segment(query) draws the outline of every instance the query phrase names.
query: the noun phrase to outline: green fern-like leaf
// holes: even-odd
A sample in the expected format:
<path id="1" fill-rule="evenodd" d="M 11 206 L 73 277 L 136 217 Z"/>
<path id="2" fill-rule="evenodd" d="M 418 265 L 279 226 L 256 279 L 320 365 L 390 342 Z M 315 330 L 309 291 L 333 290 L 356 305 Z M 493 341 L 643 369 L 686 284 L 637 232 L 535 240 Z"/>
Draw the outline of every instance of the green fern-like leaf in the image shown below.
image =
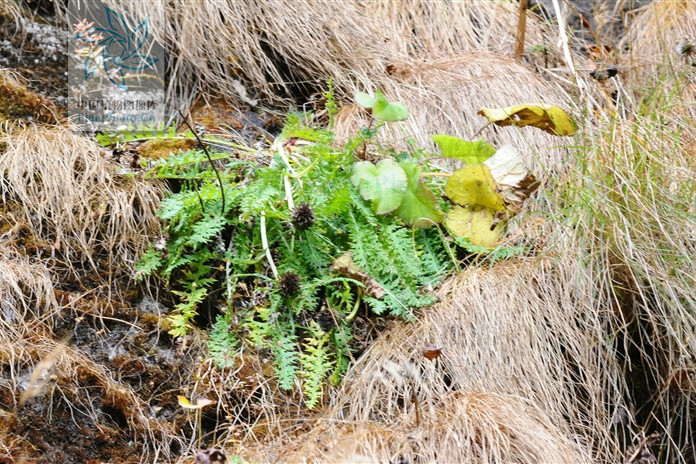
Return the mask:
<path id="1" fill-rule="evenodd" d="M 242 325 L 245 330 L 246 328 L 248 338 L 251 343 L 258 348 L 268 348 L 270 344 L 270 341 L 275 330 L 273 323 L 271 322 L 272 314 L 272 308 L 259 305 L 255 309 L 248 317 L 246 317 Z"/>
<path id="2" fill-rule="evenodd" d="M 289 390 L 293 388 L 297 367 L 298 358 L 299 354 L 296 345 L 297 337 L 293 334 L 284 334 L 275 340 L 272 346 L 275 362 L 274 368 L 280 387 L 285 390 Z"/>
<path id="3" fill-rule="evenodd" d="M 198 304 L 205 299 L 208 293 L 207 287 L 197 287 L 188 292 L 176 291 L 172 292 L 179 296 L 182 301 L 176 305 L 174 314 L 169 317 L 172 328 L 169 333 L 175 337 L 186 335 L 190 326 L 190 322 L 197 314 L 196 309 Z"/>
<path id="4" fill-rule="evenodd" d="M 188 238 L 188 242 L 194 249 L 201 245 L 206 243 L 213 237 L 214 237 L 222 231 L 227 222 L 225 218 L 220 216 L 207 215 L 193 225 L 191 229 L 191 233 Z"/>
<path id="5" fill-rule="evenodd" d="M 303 379 L 303 391 L 307 397 L 306 402 L 307 406 L 312 409 L 320 402 L 323 396 L 323 391 L 324 381 L 334 368 L 335 362 L 334 356 L 329 347 L 329 334 L 322 331 L 316 322 L 313 320 L 309 328 L 311 334 L 305 340 L 303 353 L 300 354 L 301 375 Z"/>
<path id="6" fill-rule="evenodd" d="M 234 332 L 230 331 L 230 327 L 229 314 L 218 315 L 215 322 L 211 328 L 210 332 L 210 336 L 208 344 L 209 348 L 209 354 L 219 368 L 230 368 L 234 366 L 234 360 L 239 344 L 239 340 Z"/>
<path id="7" fill-rule="evenodd" d="M 142 276 L 151 275 L 162 266 L 162 257 L 160 252 L 151 247 L 146 250 L 140 258 L 135 268 L 137 272 L 136 278 L 141 280 Z"/>
<path id="8" fill-rule="evenodd" d="M 298 255 L 308 269 L 312 269 L 318 271 L 325 269 L 330 265 L 332 261 L 327 243 L 320 238 L 314 231 L 308 230 L 300 233 L 301 237 L 296 244 Z"/>
<path id="9" fill-rule="evenodd" d="M 432 290 L 432 287 L 440 282 L 445 276 L 452 266 L 452 262 L 449 260 L 440 236 L 435 229 L 421 229 L 415 231 L 420 260 L 423 272 L 419 277 L 420 284 L 427 290 Z"/>

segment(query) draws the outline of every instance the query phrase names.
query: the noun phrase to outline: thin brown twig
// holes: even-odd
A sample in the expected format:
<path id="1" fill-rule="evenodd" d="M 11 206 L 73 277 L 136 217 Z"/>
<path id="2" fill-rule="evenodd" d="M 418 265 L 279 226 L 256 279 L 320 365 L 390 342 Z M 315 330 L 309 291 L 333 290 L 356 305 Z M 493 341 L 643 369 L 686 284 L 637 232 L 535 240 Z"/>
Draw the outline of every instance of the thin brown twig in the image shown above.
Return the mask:
<path id="1" fill-rule="evenodd" d="M 225 197 L 224 188 L 219 171 L 218 171 L 206 146 L 191 123 L 189 123 L 187 119 L 179 109 L 179 113 L 184 121 L 191 131 L 196 139 L 198 143 L 202 148 L 211 166 L 215 173 L 220 187 L 221 193 L 221 215 L 224 215 L 225 209 Z M 193 123 L 193 119 L 189 110 L 189 116 Z M 203 211 L 203 205 L 201 200 L 199 196 L 199 201 L 201 201 L 201 207 Z"/>

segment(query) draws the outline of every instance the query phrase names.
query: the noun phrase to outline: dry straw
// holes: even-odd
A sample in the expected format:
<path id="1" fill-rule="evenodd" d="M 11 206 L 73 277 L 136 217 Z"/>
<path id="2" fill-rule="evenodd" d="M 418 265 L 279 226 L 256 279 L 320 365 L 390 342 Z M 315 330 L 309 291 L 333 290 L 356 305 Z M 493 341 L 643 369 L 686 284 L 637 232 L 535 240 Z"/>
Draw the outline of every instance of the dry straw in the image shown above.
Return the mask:
<path id="1" fill-rule="evenodd" d="M 22 207 L 25 222 L 37 238 L 51 241 L 49 253 L 59 259 L 66 268 L 74 269 L 81 261 L 94 271 L 132 267 L 135 260 L 159 229 L 156 210 L 161 189 L 155 184 L 140 182 L 117 173 L 114 165 L 105 160 L 95 143 L 62 127 L 43 128 L 13 126 L 0 133 L 0 143 L 5 149 L 0 155 L 0 189 L 4 201 L 11 201 Z M 102 259 L 104 267 L 97 265 Z"/>
<path id="2" fill-rule="evenodd" d="M 403 101 L 410 110 L 409 118 L 402 123 L 387 125 L 381 129 L 378 139 L 385 144 L 400 149 L 412 149 L 416 147 L 424 147 L 438 153 L 429 135 L 442 134 L 456 135 L 466 140 L 483 137 L 495 146 L 510 143 L 518 147 L 524 155 L 529 166 L 538 176 L 543 176 L 545 170 L 554 171 L 567 155 L 567 151 L 560 148 L 568 143 L 564 138 L 555 137 L 533 128 L 499 128 L 495 126 L 484 127 L 488 121 L 477 113 L 480 109 L 504 107 L 526 102 L 540 102 L 559 105 L 567 108 L 570 97 L 558 86 L 545 81 L 526 67 L 516 63 L 511 57 L 483 52 L 439 58 L 418 62 L 409 61 L 400 64 L 394 68 L 394 77 L 385 80 L 379 85 L 389 98 Z M 336 119 L 336 131 L 338 140 L 344 140 L 353 135 L 368 124 L 369 115 L 358 106 L 349 106 L 340 112 Z M 415 140 L 415 144 L 410 144 L 409 139 Z"/>
<path id="3" fill-rule="evenodd" d="M 417 427 L 414 412 L 401 414 L 399 426 L 381 426 L 373 422 L 357 422 L 319 427 L 307 440 L 298 441 L 297 448 L 278 457 L 279 462 L 316 463 L 447 462 L 470 463 L 507 463 L 524 464 L 547 463 L 568 464 L 581 461 L 582 457 L 566 439 L 558 434 L 548 418 L 537 407 L 516 396 L 483 392 L 447 392 L 431 414 L 423 414 Z"/>
<path id="4" fill-rule="evenodd" d="M 483 2 L 359 1 L 336 2 L 267 0 L 256 2 L 201 2 L 193 8 L 191 0 L 162 1 L 149 0 L 125 5 L 137 16 L 149 15 L 152 23 L 151 32 L 172 51 L 173 61 L 171 67 L 173 80 L 182 85 L 171 89 L 187 97 L 192 87 L 207 89 L 241 103 L 249 99 L 259 99 L 263 103 L 287 105 L 302 101 L 325 88 L 327 79 L 334 79 L 339 95 L 351 97 L 356 90 L 369 89 L 381 83 L 387 76 L 391 63 L 431 56 L 484 50 L 511 53 L 515 40 L 517 15 L 515 2 Z M 527 25 L 529 47 L 552 44 L 551 35 L 543 24 L 531 15 Z M 557 53 L 551 52 L 547 66 L 557 63 Z M 240 94 L 239 84 L 246 90 L 247 99 Z M 124 7 L 121 2 L 112 2 L 113 6 Z"/>
<path id="5" fill-rule="evenodd" d="M 629 48 L 629 68 L 628 77 L 633 87 L 651 85 L 660 91 L 652 95 L 650 103 L 655 104 L 667 111 L 671 117 L 686 117 L 693 121 L 696 117 L 696 87 L 693 76 L 693 66 L 696 61 L 696 2 L 688 0 L 656 0 L 637 12 L 634 20 L 622 44 Z"/>
<path id="6" fill-rule="evenodd" d="M 602 133 L 588 134 L 584 166 L 572 173 L 565 188 L 567 204 L 576 205 L 576 238 L 588 251 L 589 262 L 602 279 L 596 285 L 597 296 L 605 298 L 621 318 L 622 325 L 617 328 L 614 347 L 618 356 L 626 356 L 624 372 L 633 392 L 638 421 L 648 429 L 663 433 L 663 452 L 666 459 L 684 459 L 687 463 L 694 460 L 694 432 L 691 418 L 696 405 L 693 401 L 696 385 L 693 374 L 696 370 L 696 318 L 696 207 L 694 203 L 696 162 L 691 150 L 682 147 L 696 136 L 694 125 L 675 122 L 665 124 L 658 109 L 650 113 L 636 115 L 636 122 L 624 122 L 605 128 Z"/>
<path id="7" fill-rule="evenodd" d="M 13 239 L 13 235 L 23 233 L 17 223 L 10 225 L 11 214 L 7 214 L 6 221 L 1 230 L 5 230 L 0 236 L 0 292 L 0 333 L 8 334 L 13 333 L 20 335 L 31 327 L 19 323 L 31 317 L 38 321 L 47 316 L 57 307 L 49 271 L 44 265 L 34 262 L 8 246 Z"/>
<path id="8" fill-rule="evenodd" d="M 499 1 L 465 1 L 455 2 L 408 0 L 391 1 L 371 0 L 366 3 L 365 14 L 375 21 L 388 38 L 386 46 L 390 49 L 415 58 L 434 55 L 448 55 L 474 51 L 484 51 L 511 54 L 515 44 L 519 8 L 517 2 Z M 530 46 L 549 44 L 550 29 L 535 16 L 528 14 L 526 41 Z"/>

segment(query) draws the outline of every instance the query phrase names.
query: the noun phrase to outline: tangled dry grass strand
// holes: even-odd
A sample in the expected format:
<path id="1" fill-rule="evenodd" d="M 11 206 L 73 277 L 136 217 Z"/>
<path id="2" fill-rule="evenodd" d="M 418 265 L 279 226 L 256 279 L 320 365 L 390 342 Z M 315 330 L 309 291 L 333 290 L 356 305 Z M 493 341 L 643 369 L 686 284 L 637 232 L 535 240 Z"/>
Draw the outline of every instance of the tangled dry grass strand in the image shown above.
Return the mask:
<path id="1" fill-rule="evenodd" d="M 21 206 L 25 215 L 23 219 L 30 227 L 33 234 L 52 243 L 53 255 L 62 257 L 64 267 L 71 270 L 80 263 L 94 270 L 118 269 L 121 265 L 130 268 L 149 242 L 149 237 L 160 229 L 156 213 L 162 189 L 156 184 L 141 182 L 116 173 L 116 167 L 105 160 L 94 142 L 62 127 L 41 128 L 12 126 L 0 134 L 0 143 L 5 149 L 0 155 L 0 190 L 4 201 L 12 201 Z M 102 258 L 107 267 L 101 267 L 96 263 Z"/>
<path id="2" fill-rule="evenodd" d="M 693 121 L 696 117 L 696 85 L 693 78 L 693 66 L 696 62 L 696 3 L 686 0 L 655 0 L 638 12 L 622 44 L 629 49 L 629 87 L 652 86 L 654 90 L 648 103 L 666 111 L 670 117 L 681 117 Z"/>
<path id="3" fill-rule="evenodd" d="M 190 0 L 167 2 L 149 0 L 135 3 L 111 2 L 115 7 L 128 7 L 138 16 L 155 14 L 156 19 L 151 28 L 156 37 L 174 53 L 175 58 L 171 67 L 177 82 L 185 82 L 218 92 L 231 100 L 245 104 L 238 86 L 243 86 L 250 99 L 261 99 L 267 103 L 288 106 L 298 94 L 308 96 L 322 89 L 331 76 L 339 80 L 348 77 L 361 81 L 381 67 L 379 49 L 381 35 L 370 21 L 366 21 L 358 2 L 333 2 L 319 3 L 309 0 L 286 2 L 278 0 L 266 0 L 259 2 L 209 2 L 197 3 L 194 9 Z"/>
<path id="4" fill-rule="evenodd" d="M 258 99 L 263 103 L 286 106 L 319 93 L 330 78 L 334 79 L 339 97 L 352 98 L 356 90 L 373 87 L 387 77 L 393 63 L 425 56 L 485 50 L 510 54 L 515 42 L 517 10 L 516 2 L 422 2 L 418 1 L 324 2 L 304 0 L 289 3 L 276 0 L 253 2 L 204 2 L 190 9 L 190 0 L 167 2 L 149 0 L 135 3 L 110 2 L 113 6 L 129 8 L 136 16 L 150 15 L 153 19 L 152 33 L 176 55 L 171 68 L 176 81 L 191 84 L 173 90 L 187 95 L 191 87 L 202 86 L 243 104 Z M 527 25 L 527 43 L 544 46 L 553 42 L 551 30 L 530 13 Z M 545 66 L 557 63 L 557 52 L 550 46 Z"/>
<path id="5" fill-rule="evenodd" d="M 12 18 L 17 25 L 21 24 L 22 20 L 28 15 L 28 12 L 23 8 L 19 2 L 12 0 L 0 0 L 0 15 Z"/>
<path id="6" fill-rule="evenodd" d="M 4 334 L 14 334 L 21 337 L 32 328 L 31 327 L 17 322 L 32 318 L 38 321 L 44 318 L 50 319 L 50 314 L 57 306 L 49 271 L 44 265 L 32 261 L 27 257 L 6 245 L 16 228 L 10 228 L 0 235 L 0 289 L 0 331 Z M 10 224 L 2 224 L 6 226 Z"/>
<path id="7" fill-rule="evenodd" d="M 518 464 L 547 463 L 569 464 L 583 461 L 574 446 L 560 435 L 540 409 L 516 396 L 484 392 L 471 392 L 457 391 L 445 394 L 438 405 L 430 414 L 424 413 L 419 420 L 412 411 L 401 415 L 399 426 L 385 426 L 372 422 L 359 422 L 343 425 L 338 424 L 319 427 L 317 431 L 297 449 L 281 455 L 279 461 L 285 462 L 312 463 L 326 462 L 339 463 L 417 462 L 457 462 L 470 464 L 495 463 L 501 462 Z"/>
<path id="8" fill-rule="evenodd" d="M 561 147 L 569 143 L 561 138 L 552 136 L 534 128 L 499 128 L 492 125 L 484 128 L 488 121 L 476 113 L 483 108 L 498 108 L 526 102 L 555 104 L 567 108 L 572 98 L 558 86 L 542 80 L 537 74 L 506 56 L 485 52 L 481 52 L 416 62 L 410 61 L 402 63 L 396 67 L 394 76 L 378 85 L 388 98 L 403 101 L 412 112 L 404 123 L 385 125 L 377 138 L 384 144 L 404 150 L 422 147 L 438 152 L 430 136 L 439 133 L 458 136 L 466 140 L 483 137 L 495 146 L 511 143 L 521 150 L 528 165 L 537 176 L 543 177 L 545 170 L 549 174 L 560 168 L 569 152 Z M 338 140 L 344 140 L 368 125 L 369 115 L 356 105 L 344 108 L 337 116 L 335 128 Z"/>
<path id="9" fill-rule="evenodd" d="M 464 52 L 483 51 L 511 54 L 514 49 L 519 7 L 516 2 L 494 2 L 476 1 L 458 2 L 406 0 L 388 1 L 371 0 L 365 3 L 365 15 L 372 18 L 386 34 L 388 38 L 387 47 L 414 58 L 436 54 L 445 56 Z M 528 12 L 526 43 L 533 45 L 541 45 L 548 44 L 553 31 L 537 17 Z M 555 63 L 558 56 L 551 52 L 550 63 Z"/>

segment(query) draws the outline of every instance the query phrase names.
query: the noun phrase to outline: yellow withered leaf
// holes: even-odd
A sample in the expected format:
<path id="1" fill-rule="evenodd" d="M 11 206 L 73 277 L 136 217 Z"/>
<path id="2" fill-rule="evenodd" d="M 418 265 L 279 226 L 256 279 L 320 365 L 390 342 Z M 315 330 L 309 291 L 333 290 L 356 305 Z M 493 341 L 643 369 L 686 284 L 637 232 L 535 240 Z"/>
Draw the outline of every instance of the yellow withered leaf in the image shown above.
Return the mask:
<path id="1" fill-rule="evenodd" d="M 489 167 L 483 164 L 475 164 L 467 166 L 456 171 L 449 177 L 445 186 L 445 190 L 446 194 L 453 202 L 463 206 L 472 206 L 477 205 L 484 206 L 496 211 L 501 211 L 505 209 L 504 203 L 502 198 L 496 190 L 496 183 L 491 174 Z"/>
<path id="2" fill-rule="evenodd" d="M 203 398 L 198 398 L 195 404 L 191 403 L 185 396 L 178 395 L 177 397 L 179 405 L 185 409 L 190 409 L 194 410 L 197 409 L 201 409 L 206 406 L 214 404 L 214 401 L 209 399 Z"/>
<path id="3" fill-rule="evenodd" d="M 477 113 L 486 117 L 490 122 L 500 126 L 516 125 L 521 127 L 530 125 L 541 129 L 554 135 L 564 136 L 574 134 L 577 130 L 577 126 L 568 113 L 559 107 L 552 105 L 537 103 L 532 104 L 521 104 L 503 108 L 484 108 Z"/>
<path id="4" fill-rule="evenodd" d="M 485 247 L 490 246 L 500 238 L 504 230 L 505 225 L 505 221 L 501 221 L 497 222 L 494 212 L 488 208 L 480 206 L 468 207 L 454 206 L 445 219 L 444 223 L 451 235 L 455 237 L 468 239 L 473 245 Z"/>

